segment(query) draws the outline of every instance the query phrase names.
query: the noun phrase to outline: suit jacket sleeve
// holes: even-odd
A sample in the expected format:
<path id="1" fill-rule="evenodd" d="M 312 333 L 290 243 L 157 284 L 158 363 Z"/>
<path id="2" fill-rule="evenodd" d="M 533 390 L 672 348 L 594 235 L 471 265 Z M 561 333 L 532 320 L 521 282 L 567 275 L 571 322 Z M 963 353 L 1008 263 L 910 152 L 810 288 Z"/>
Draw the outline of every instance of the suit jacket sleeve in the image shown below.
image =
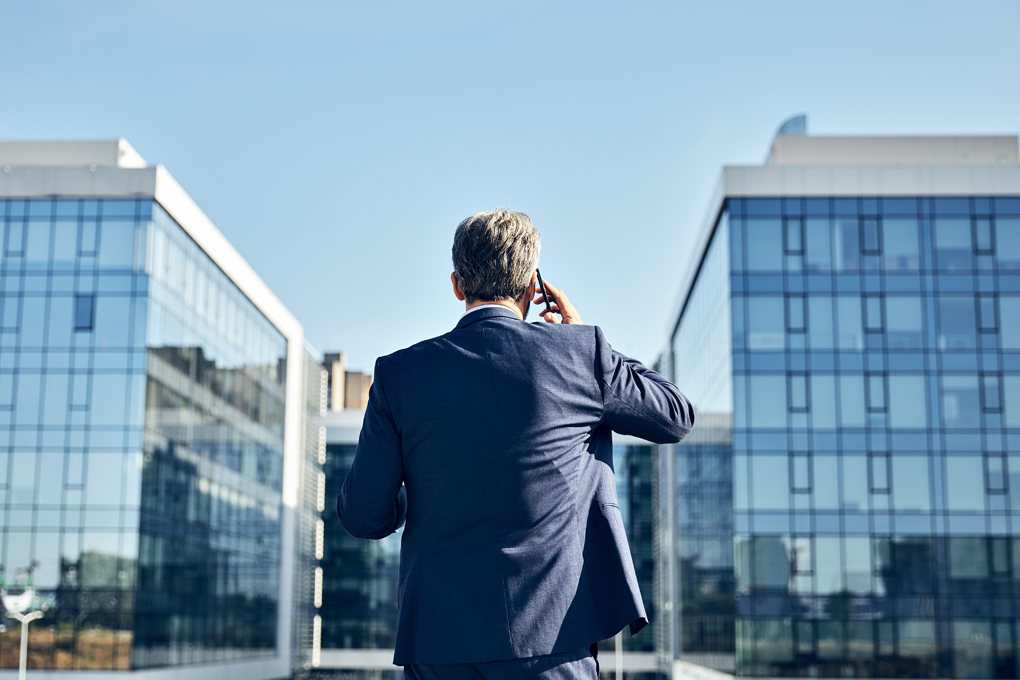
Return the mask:
<path id="1" fill-rule="evenodd" d="M 381 539 L 391 534 L 403 525 L 406 513 L 406 494 L 403 484 L 401 439 L 384 392 L 384 377 L 381 362 L 377 360 L 375 367 L 375 379 L 371 387 L 363 425 L 353 464 L 342 487 L 337 503 L 337 511 L 341 525 L 351 535 L 357 538 Z"/>
<path id="2" fill-rule="evenodd" d="M 613 350 L 600 329 L 596 327 L 596 359 L 604 405 L 603 423 L 618 433 L 632 435 L 658 444 L 677 443 L 688 434 L 694 423 L 695 415 L 690 402 L 675 385 L 637 361 L 629 358 Z"/>

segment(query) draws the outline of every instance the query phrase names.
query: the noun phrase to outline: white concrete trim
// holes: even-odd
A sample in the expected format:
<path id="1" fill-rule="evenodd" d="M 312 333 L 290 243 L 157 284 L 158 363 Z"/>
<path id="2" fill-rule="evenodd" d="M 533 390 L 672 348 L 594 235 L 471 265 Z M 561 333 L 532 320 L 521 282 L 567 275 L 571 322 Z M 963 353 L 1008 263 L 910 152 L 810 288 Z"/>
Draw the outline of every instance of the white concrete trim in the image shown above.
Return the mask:
<path id="1" fill-rule="evenodd" d="M 357 669 L 380 670 L 394 670 L 400 667 L 393 664 L 394 650 L 390 649 L 334 649 L 322 648 L 321 653 L 321 659 L 318 668 L 323 669 Z"/>
<path id="2" fill-rule="evenodd" d="M 153 198 L 155 194 L 157 168 L 123 169 L 113 166 L 97 166 L 94 171 L 87 167 L 48 167 L 5 165 L 0 162 L 0 198 L 51 198 L 56 197 L 93 198 Z"/>
<path id="3" fill-rule="evenodd" d="M 657 654 L 653 652 L 637 652 L 623 651 L 622 656 L 622 668 L 625 673 L 652 672 L 657 672 L 659 668 Z M 615 677 L 616 655 L 614 651 L 598 650 L 598 660 L 601 675 Z"/>
<path id="4" fill-rule="evenodd" d="M 672 676 L 673 680 L 732 680 L 735 676 L 725 673 L 703 666 L 680 660 L 673 661 Z"/>

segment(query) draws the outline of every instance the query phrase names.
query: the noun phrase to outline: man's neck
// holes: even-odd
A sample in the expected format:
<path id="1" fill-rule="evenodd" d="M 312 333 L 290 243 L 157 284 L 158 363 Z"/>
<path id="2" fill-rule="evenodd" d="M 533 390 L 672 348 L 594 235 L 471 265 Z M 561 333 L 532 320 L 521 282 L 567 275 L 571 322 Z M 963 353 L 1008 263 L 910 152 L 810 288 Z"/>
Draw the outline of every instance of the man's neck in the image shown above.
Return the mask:
<path id="1" fill-rule="evenodd" d="M 486 305 L 498 305 L 503 306 L 513 311 L 517 316 L 523 320 L 524 318 L 523 314 L 520 308 L 514 301 L 508 300 L 499 300 L 491 301 L 477 300 L 472 302 L 467 302 L 465 306 L 465 312 L 469 311 L 475 308 Z"/>

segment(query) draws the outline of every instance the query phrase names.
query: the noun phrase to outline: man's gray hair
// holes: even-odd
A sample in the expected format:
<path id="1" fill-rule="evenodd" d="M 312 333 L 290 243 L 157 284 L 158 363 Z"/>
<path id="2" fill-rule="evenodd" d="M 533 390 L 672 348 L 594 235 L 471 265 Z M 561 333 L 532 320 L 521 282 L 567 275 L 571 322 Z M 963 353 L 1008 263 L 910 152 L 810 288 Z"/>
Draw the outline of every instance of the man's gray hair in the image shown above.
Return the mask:
<path id="1" fill-rule="evenodd" d="M 541 247 L 540 235 L 531 220 L 526 214 L 500 208 L 493 211 L 479 213 L 462 221 L 457 227 L 452 252 L 453 265 L 457 280 L 468 302 L 496 300 L 519 300 L 525 293 L 531 281 L 531 274 L 537 268 Z"/>

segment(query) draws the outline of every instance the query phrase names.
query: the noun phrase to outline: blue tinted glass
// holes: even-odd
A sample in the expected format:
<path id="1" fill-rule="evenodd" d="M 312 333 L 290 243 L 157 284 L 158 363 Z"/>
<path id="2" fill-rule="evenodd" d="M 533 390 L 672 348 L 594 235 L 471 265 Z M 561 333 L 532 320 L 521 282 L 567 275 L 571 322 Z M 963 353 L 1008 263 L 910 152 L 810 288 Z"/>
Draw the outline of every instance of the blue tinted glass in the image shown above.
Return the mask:
<path id="1" fill-rule="evenodd" d="M 904 511 L 927 511 L 931 510 L 930 503 L 929 464 L 928 457 L 899 455 L 891 457 L 892 477 L 892 491 L 894 509 Z"/>
<path id="2" fill-rule="evenodd" d="M 938 297 L 939 323 L 938 345 L 941 350 L 971 349 L 977 346 L 976 334 L 975 301 L 974 297 L 970 295 L 943 295 Z"/>
<path id="3" fill-rule="evenodd" d="M 104 222 L 102 226 L 99 250 L 99 266 L 103 269 L 129 269 L 133 266 L 135 226 L 132 222 Z"/>
<path id="4" fill-rule="evenodd" d="M 44 342 L 46 305 L 47 299 L 43 297 L 23 297 L 22 302 L 22 313 L 20 329 L 20 343 L 23 348 L 34 348 L 43 346 Z"/>
<path id="5" fill-rule="evenodd" d="M 810 345 L 811 349 L 833 349 L 834 334 L 833 329 L 832 299 L 829 295 L 822 296 L 810 295 L 808 299 L 808 328 Z"/>
<path id="6" fill-rule="evenodd" d="M 937 215 L 970 215 L 970 200 L 966 198 L 934 198 L 934 210 Z"/>
<path id="7" fill-rule="evenodd" d="M 782 215 L 780 199 L 745 199 L 744 211 L 746 215 Z"/>
<path id="8" fill-rule="evenodd" d="M 75 219 L 78 217 L 79 209 L 79 200 L 58 200 L 56 203 L 55 216 L 59 219 Z"/>
<path id="9" fill-rule="evenodd" d="M 102 214 L 103 218 L 134 218 L 136 211 L 136 202 L 133 200 L 104 200 L 102 204 Z"/>
<path id="10" fill-rule="evenodd" d="M 999 214 L 1020 215 L 1020 198 L 1004 197 L 994 197 L 995 212 Z"/>
<path id="11" fill-rule="evenodd" d="M 751 466 L 752 496 L 753 508 L 759 510 L 784 510 L 789 508 L 789 461 L 786 455 L 774 455 L 756 456 L 750 458 Z"/>
<path id="12" fill-rule="evenodd" d="M 748 324 L 747 347 L 752 350 L 782 350 L 785 346 L 784 307 L 784 298 L 780 296 L 756 296 L 747 298 L 748 312 Z"/>
<path id="13" fill-rule="evenodd" d="M 93 325 L 94 305 L 95 297 L 91 295 L 81 295 L 75 297 L 75 307 L 74 326 L 75 330 L 91 330 Z"/>
<path id="14" fill-rule="evenodd" d="M 40 219 L 47 220 L 51 217 L 53 208 L 53 201 L 49 200 L 30 200 L 28 204 L 29 211 L 28 215 L 30 219 Z"/>
<path id="15" fill-rule="evenodd" d="M 947 374 L 942 377 L 942 413 L 944 426 L 948 428 L 977 428 L 981 426 L 980 404 L 981 404 L 978 388 L 978 375 L 957 375 Z"/>
<path id="16" fill-rule="evenodd" d="M 1011 270 L 1020 270 L 1020 218 L 1002 217 L 995 220 L 996 256 L 1000 269 Z"/>
<path id="17" fill-rule="evenodd" d="M 859 238 L 859 227 L 857 219 L 842 219 L 838 218 L 834 221 L 833 238 L 834 270 L 839 271 L 851 272 L 859 270 L 861 254 Z"/>
<path id="18" fill-rule="evenodd" d="M 101 296 L 96 298 L 95 311 L 95 344 L 97 348 L 127 347 L 129 342 L 131 298 L 118 296 Z"/>
<path id="19" fill-rule="evenodd" d="M 945 271 L 968 270 L 972 268 L 972 247 L 970 218 L 937 218 L 934 222 L 936 261 L 938 268 Z"/>
<path id="20" fill-rule="evenodd" d="M 783 247 L 782 224 L 781 220 L 775 219 L 746 219 L 745 224 L 747 243 L 747 262 L 749 271 L 783 271 Z"/>
<path id="21" fill-rule="evenodd" d="M 895 271 L 917 271 L 920 265 L 918 231 L 918 223 L 916 219 L 886 218 L 882 224 L 882 236 L 883 266 L 886 270 Z"/>
<path id="22" fill-rule="evenodd" d="M 881 209 L 883 214 L 888 215 L 913 215 L 917 214 L 917 200 L 912 198 L 881 198 Z"/>
<path id="23" fill-rule="evenodd" d="M 921 306 L 921 298 L 917 296 L 888 296 L 885 300 L 887 316 L 887 342 L 890 349 L 914 349 L 923 347 L 923 330 Z"/>

